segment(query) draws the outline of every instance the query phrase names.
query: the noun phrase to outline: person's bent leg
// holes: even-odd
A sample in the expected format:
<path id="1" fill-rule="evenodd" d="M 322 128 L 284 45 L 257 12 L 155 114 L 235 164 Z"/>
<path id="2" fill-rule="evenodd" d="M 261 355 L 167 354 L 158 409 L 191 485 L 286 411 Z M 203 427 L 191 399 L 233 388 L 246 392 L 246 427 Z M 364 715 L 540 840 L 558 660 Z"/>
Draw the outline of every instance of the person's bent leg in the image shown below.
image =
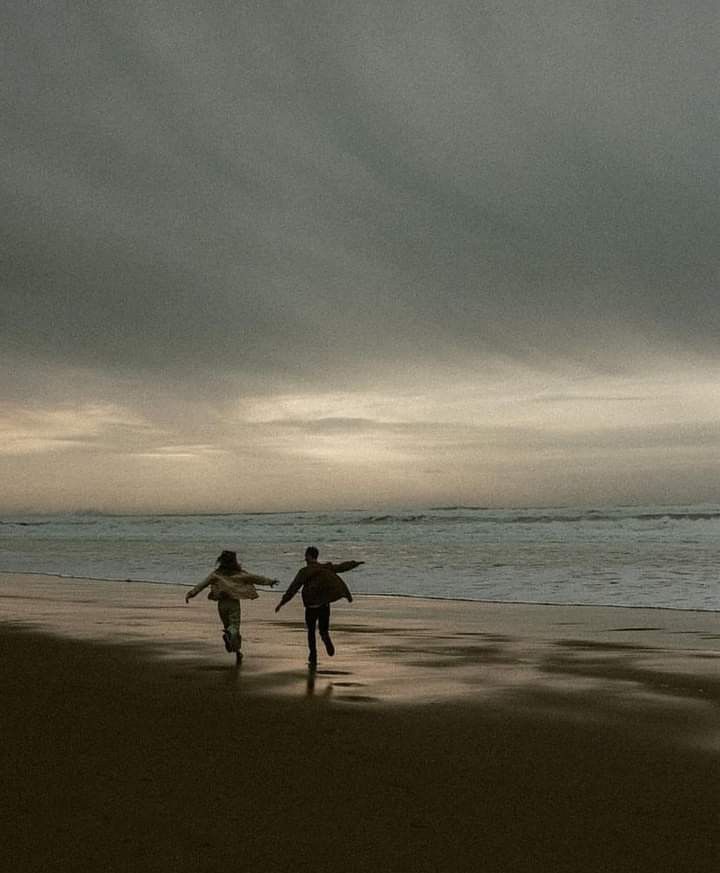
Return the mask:
<path id="1" fill-rule="evenodd" d="M 309 654 L 308 662 L 311 667 L 317 665 L 316 632 L 316 625 L 318 618 L 318 608 L 306 607 L 305 612 L 305 621 L 307 629 L 307 634 Z"/>
<path id="2" fill-rule="evenodd" d="M 229 621 L 229 617 L 226 600 L 219 600 L 217 603 L 218 613 L 223 625 L 223 629 L 222 638 L 226 651 L 231 652 L 232 648 L 230 638 L 228 631 Z"/>
<path id="3" fill-rule="evenodd" d="M 233 651 L 240 652 L 242 640 L 240 632 L 241 616 L 241 606 L 238 600 L 232 599 L 229 601 L 228 614 L 228 624 L 227 631 L 229 635 Z"/>
<path id="4" fill-rule="evenodd" d="M 227 652 L 239 652 L 241 647 L 240 622 L 241 624 L 241 610 L 239 601 L 233 598 L 224 598 L 218 602 L 218 609 L 224 628 L 223 638 Z"/>
<path id="5" fill-rule="evenodd" d="M 318 609 L 318 622 L 319 632 L 325 646 L 328 655 L 332 657 L 336 651 L 329 634 L 330 610 L 330 605 L 326 604 Z"/>

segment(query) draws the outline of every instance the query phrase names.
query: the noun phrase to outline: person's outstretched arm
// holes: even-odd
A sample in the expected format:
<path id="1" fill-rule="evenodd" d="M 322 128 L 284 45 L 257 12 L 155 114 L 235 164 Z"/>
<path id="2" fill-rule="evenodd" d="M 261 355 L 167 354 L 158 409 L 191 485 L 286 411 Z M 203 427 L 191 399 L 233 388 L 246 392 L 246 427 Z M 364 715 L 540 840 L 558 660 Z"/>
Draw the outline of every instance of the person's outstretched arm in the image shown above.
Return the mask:
<path id="1" fill-rule="evenodd" d="M 190 599 L 195 597 L 199 593 L 203 590 L 210 585 L 214 573 L 211 573 L 207 578 L 197 585 L 193 587 L 190 591 L 186 593 L 185 598 L 185 602 L 188 603 Z"/>
<path id="2" fill-rule="evenodd" d="M 343 562 L 336 564 L 332 563 L 329 565 L 333 571 L 337 573 L 344 572 L 354 569 L 361 565 L 365 563 L 364 561 L 356 561 L 352 560 L 350 561 Z"/>
<path id="3" fill-rule="evenodd" d="M 279 579 L 273 579 L 257 574 L 243 573 L 241 577 L 243 581 L 256 585 L 261 585 L 273 587 L 279 584 Z"/>
<path id="4" fill-rule="evenodd" d="M 304 580 L 303 577 L 302 571 L 299 571 L 295 578 L 292 582 L 276 607 L 275 612 L 279 611 L 281 607 L 291 600 L 302 586 Z"/>

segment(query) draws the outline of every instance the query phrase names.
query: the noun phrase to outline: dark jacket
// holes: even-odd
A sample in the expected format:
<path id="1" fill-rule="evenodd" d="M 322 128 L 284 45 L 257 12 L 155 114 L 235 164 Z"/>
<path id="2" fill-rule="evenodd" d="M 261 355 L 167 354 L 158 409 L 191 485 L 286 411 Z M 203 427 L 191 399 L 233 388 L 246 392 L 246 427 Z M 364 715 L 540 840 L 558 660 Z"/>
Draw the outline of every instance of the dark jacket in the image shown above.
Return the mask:
<path id="1" fill-rule="evenodd" d="M 337 564 L 313 562 L 300 569 L 281 600 L 280 605 L 287 603 L 302 587 L 302 599 L 305 607 L 318 607 L 344 598 L 352 603 L 352 596 L 346 584 L 337 573 L 352 570 L 363 562 L 349 561 Z"/>

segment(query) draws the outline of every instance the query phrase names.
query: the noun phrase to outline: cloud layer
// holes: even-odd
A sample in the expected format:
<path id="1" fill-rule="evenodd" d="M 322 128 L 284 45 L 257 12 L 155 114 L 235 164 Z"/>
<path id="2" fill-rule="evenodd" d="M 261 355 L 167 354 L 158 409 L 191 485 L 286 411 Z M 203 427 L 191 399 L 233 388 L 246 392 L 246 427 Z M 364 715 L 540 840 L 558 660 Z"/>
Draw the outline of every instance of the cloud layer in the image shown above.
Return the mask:
<path id="1" fill-rule="evenodd" d="M 367 491 L 390 482 L 378 498 L 403 502 L 473 488 L 507 500 L 572 499 L 607 491 L 608 473 L 581 459 L 591 444 L 602 450 L 621 494 L 628 448 L 636 442 L 642 469 L 652 469 L 661 446 L 683 458 L 670 490 L 679 497 L 696 491 L 706 475 L 717 395 L 720 245 L 718 31 L 715 5 L 569 2 L 327 2 L 208 5 L 184 2 L 6 5 L 3 62 L 12 97 L 3 117 L 7 143 L 0 169 L 5 218 L 0 332 L 7 441 L 2 458 L 18 484 L 34 473 L 40 455 L 98 457 L 95 478 L 79 462 L 59 477 L 78 484 L 68 502 L 111 501 L 112 487 L 101 487 L 103 459 L 125 450 L 156 472 L 172 460 L 199 465 L 196 480 L 214 483 L 193 493 L 203 504 L 231 500 L 221 481 L 257 461 L 269 476 L 246 480 L 264 500 L 301 504 L 275 482 L 324 502 L 334 497 L 296 469 L 299 461 Z M 174 505 L 180 498 L 171 475 L 141 470 L 126 481 L 150 483 L 144 505 Z M 662 405 L 666 373 L 699 400 L 679 424 Z M 552 451 L 577 462 L 578 482 L 565 492 L 552 482 Z M 494 445 L 504 444 L 531 485 L 502 487 L 508 471 Z M 637 404 L 644 421 L 629 423 L 617 408 L 632 405 L 625 395 L 645 379 Z M 556 385 L 558 400 L 542 396 L 542 384 Z M 17 484 L 11 503 L 22 505 L 23 485 Z"/>

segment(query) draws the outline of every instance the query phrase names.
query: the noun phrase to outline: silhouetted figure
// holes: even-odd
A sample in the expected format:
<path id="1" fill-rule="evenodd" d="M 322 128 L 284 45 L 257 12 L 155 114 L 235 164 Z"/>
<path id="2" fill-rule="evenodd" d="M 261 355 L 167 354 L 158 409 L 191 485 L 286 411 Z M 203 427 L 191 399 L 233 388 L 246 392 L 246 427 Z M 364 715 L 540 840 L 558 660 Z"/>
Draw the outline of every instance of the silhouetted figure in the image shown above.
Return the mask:
<path id="1" fill-rule="evenodd" d="M 237 559 L 237 552 L 224 549 L 217 560 L 217 567 L 208 577 L 189 591 L 185 596 L 186 603 L 207 587 L 211 588 L 207 599 L 217 601 L 218 610 L 224 629 L 222 637 L 227 651 L 236 653 L 236 660 L 238 664 L 242 658 L 240 629 L 241 615 L 240 600 L 259 598 L 254 585 L 274 586 L 278 584 L 278 580 L 250 573 L 243 569 Z"/>
<path id="2" fill-rule="evenodd" d="M 306 566 L 300 569 L 275 609 L 277 613 L 302 587 L 302 597 L 305 608 L 305 621 L 307 629 L 309 654 L 308 665 L 314 669 L 317 663 L 316 626 L 329 656 L 334 656 L 335 649 L 329 634 L 330 612 L 330 603 L 343 598 L 352 603 L 352 596 L 344 581 L 336 574 L 351 570 L 361 565 L 364 561 L 348 561 L 337 564 L 318 562 L 318 549 L 311 545 L 305 552 Z"/>

